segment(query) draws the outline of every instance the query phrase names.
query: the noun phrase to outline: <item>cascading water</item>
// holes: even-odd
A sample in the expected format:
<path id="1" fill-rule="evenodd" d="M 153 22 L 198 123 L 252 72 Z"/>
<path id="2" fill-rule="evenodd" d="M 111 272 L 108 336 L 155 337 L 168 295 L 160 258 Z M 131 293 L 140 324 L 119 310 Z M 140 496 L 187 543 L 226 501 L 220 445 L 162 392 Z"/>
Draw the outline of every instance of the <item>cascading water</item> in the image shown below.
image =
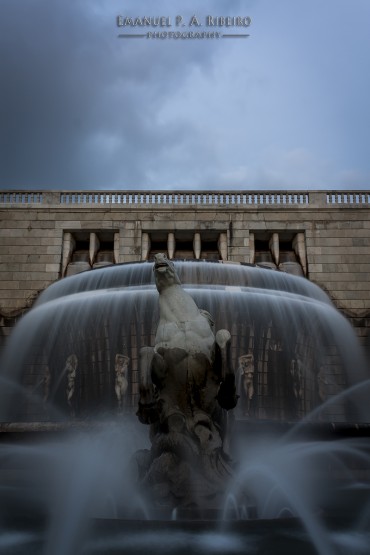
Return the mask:
<path id="1" fill-rule="evenodd" d="M 321 426 L 360 426 L 370 421 L 367 399 L 369 373 L 350 325 L 335 309 L 325 294 L 308 280 L 250 266 L 197 262 L 174 262 L 181 281 L 198 306 L 212 314 L 216 329 L 225 328 L 231 332 L 231 357 L 240 397 L 235 413 L 237 437 L 234 441 L 238 469 L 225 494 L 225 512 L 243 520 L 244 528 L 216 530 L 203 526 L 200 536 L 170 526 L 136 536 L 131 529 L 122 534 L 113 529 L 109 540 L 96 539 L 89 544 L 89 518 L 158 519 L 133 486 L 129 460 L 137 448 L 147 446 L 147 439 L 133 422 L 139 397 L 141 347 L 154 344 L 158 315 L 158 293 L 154 284 L 152 263 L 127 264 L 91 271 L 62 280 L 49 287 L 15 329 L 1 362 L 0 421 L 20 423 L 16 429 L 59 429 L 49 440 L 30 444 L 16 441 L 1 445 L 3 498 L 12 509 L 10 523 L 3 508 L 4 542 L 18 553 L 32 553 L 31 546 L 52 554 L 80 552 L 82 544 L 87 553 L 113 552 L 120 547 L 136 554 L 160 541 L 161 553 L 187 552 L 208 553 L 223 545 L 223 553 L 265 553 L 267 538 L 245 524 L 245 518 L 271 519 L 295 516 L 303 522 L 305 532 L 290 529 L 278 538 L 285 553 L 289 541 L 300 550 L 300 540 L 323 555 L 346 552 L 366 553 L 370 506 L 363 501 L 370 475 L 369 449 L 367 439 L 302 440 L 306 421 Z M 31 512 L 50 515 L 46 534 L 26 528 L 16 536 L 11 523 Z M 351 499 L 345 531 L 329 527 L 325 519 L 343 510 L 344 499 Z M 261 424 L 291 423 L 287 438 L 256 433 Z M 33 472 L 26 491 L 7 477 L 10 470 L 21 467 L 20 476 Z M 238 507 L 235 501 L 240 490 L 246 491 L 250 506 Z M 61 436 L 71 429 L 79 428 L 72 438 Z"/>
<path id="2" fill-rule="evenodd" d="M 122 265 L 85 273 L 57 282 L 44 292 L 30 313 L 25 316 L 13 334 L 3 360 L 3 381 L 2 420 L 56 420 L 58 411 L 59 418 L 91 418 L 114 411 L 121 403 L 126 411 L 136 412 L 139 377 L 138 361 L 140 348 L 145 345 L 152 345 L 158 319 L 158 294 L 154 285 L 152 263 Z M 178 262 L 176 267 L 183 285 L 199 306 L 211 313 L 217 329 L 224 327 L 230 330 L 232 337 L 232 362 L 236 371 L 241 364 L 240 357 L 250 354 L 253 389 L 248 409 L 247 391 L 243 387 L 243 374 L 239 372 L 241 402 L 238 416 L 294 421 L 302 418 L 316 407 L 354 384 L 366 379 L 367 374 L 350 325 L 334 308 L 324 293 L 307 280 L 294 278 L 286 274 L 245 266 L 229 266 L 225 264 Z M 365 420 L 360 403 L 344 399 L 319 413 L 318 418 L 328 421 Z M 125 375 L 127 382 L 121 401 L 117 396 L 117 355 L 127 356 Z M 25 395 L 23 399 L 17 391 L 11 394 L 12 382 L 15 377 L 24 387 Z"/>

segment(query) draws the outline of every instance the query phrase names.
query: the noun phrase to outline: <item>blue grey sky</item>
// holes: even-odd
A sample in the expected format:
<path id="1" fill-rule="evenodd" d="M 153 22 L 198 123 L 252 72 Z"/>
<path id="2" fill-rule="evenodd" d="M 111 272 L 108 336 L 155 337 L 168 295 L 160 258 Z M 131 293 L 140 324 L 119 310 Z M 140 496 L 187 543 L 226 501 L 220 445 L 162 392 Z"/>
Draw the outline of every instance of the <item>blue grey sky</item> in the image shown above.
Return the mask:
<path id="1" fill-rule="evenodd" d="M 106 0 L 0 0 L 0 62 L 1 66 L 0 189 L 316 189 L 370 189 L 370 0 L 181 0 Z M 173 27 L 164 30 L 177 31 L 174 23 L 176 15 L 183 15 L 186 25 L 183 31 L 211 31 L 205 25 L 206 16 L 250 16 L 253 21 L 247 30 L 218 28 L 220 32 L 248 32 L 249 38 L 207 39 L 120 39 L 117 34 L 143 30 L 116 27 L 116 15 L 136 17 L 151 16 L 170 16 Z M 195 14 L 203 28 L 189 28 L 186 23 Z"/>

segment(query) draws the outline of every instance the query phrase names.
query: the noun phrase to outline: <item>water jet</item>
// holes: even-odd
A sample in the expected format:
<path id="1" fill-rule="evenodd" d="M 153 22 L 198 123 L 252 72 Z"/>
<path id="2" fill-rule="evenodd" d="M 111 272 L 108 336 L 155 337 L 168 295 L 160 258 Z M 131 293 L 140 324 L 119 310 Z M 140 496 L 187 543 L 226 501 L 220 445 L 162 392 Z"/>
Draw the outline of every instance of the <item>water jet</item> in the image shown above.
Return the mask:
<path id="1" fill-rule="evenodd" d="M 63 279 L 48 288 L 14 331 L 1 361 L 1 460 L 1 492 L 9 510 L 3 510 L 2 520 L 7 539 L 30 553 L 32 541 L 48 553 L 72 553 L 84 546 L 87 553 L 111 552 L 124 545 L 127 552 L 140 552 L 145 545 L 157 550 L 153 537 L 169 552 L 209 552 L 222 543 L 225 553 L 279 553 L 298 548 L 323 554 L 340 553 L 350 546 L 353 553 L 364 553 L 370 514 L 367 496 L 370 482 L 368 385 L 369 373 L 351 328 L 322 291 L 306 279 L 248 265 L 175 261 L 173 266 L 160 257 L 156 259 L 157 285 L 152 263 L 126 264 L 94 270 Z M 172 267 L 182 285 L 166 308 L 158 304 L 162 286 L 157 281 Z M 193 473 L 192 463 L 184 470 L 181 459 L 184 452 L 191 453 L 190 461 L 202 458 L 202 471 Z M 172 475 L 172 490 L 164 483 L 163 453 L 166 471 Z M 135 413 L 152 428 L 150 437 L 136 419 Z M 21 538 L 10 535 L 21 521 Z M 135 485 L 138 455 L 140 460 L 139 487 Z M 132 531 L 146 520 L 145 534 Z"/>

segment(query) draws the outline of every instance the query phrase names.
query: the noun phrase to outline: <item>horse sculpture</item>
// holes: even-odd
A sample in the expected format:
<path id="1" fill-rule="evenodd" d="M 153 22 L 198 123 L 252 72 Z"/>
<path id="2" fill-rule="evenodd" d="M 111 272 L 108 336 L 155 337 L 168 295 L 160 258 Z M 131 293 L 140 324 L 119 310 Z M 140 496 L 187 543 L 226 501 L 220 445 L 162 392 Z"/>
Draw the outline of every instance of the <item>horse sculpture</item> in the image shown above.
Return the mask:
<path id="1" fill-rule="evenodd" d="M 155 338 L 155 346 L 141 348 L 140 372 L 141 378 L 139 406 L 137 414 L 140 421 L 151 426 L 151 449 L 137 454 L 141 483 L 147 492 L 155 493 L 156 502 L 173 507 L 214 507 L 224 492 L 225 480 L 232 476 L 232 462 L 228 452 L 227 432 L 228 428 L 227 411 L 236 406 L 235 376 L 230 364 L 230 333 L 226 330 L 219 330 L 215 333 L 213 320 L 209 313 L 198 308 L 191 296 L 183 289 L 173 264 L 164 254 L 156 254 L 153 268 L 158 292 L 160 317 Z"/>

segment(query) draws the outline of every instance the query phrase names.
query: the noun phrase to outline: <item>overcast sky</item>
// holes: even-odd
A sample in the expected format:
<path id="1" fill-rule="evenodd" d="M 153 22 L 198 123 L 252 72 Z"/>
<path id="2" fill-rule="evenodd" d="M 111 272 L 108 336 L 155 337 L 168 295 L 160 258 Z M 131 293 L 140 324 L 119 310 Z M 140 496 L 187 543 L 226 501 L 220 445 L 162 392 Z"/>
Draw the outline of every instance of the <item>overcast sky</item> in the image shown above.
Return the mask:
<path id="1" fill-rule="evenodd" d="M 268 189 L 370 189 L 370 0 L 149 0 L 0 0 L 0 134 L 0 189 L 7 189 Z M 175 17 L 182 14 L 185 23 L 182 32 L 250 33 L 249 38 L 185 39 L 118 38 L 119 33 L 141 33 L 159 29 L 117 28 L 116 15 L 136 17 L 163 16 L 171 18 L 172 26 L 163 30 L 176 32 Z M 210 28 L 205 25 L 207 16 L 251 16 L 250 28 Z M 187 26 L 191 15 L 195 15 L 203 27 Z"/>

